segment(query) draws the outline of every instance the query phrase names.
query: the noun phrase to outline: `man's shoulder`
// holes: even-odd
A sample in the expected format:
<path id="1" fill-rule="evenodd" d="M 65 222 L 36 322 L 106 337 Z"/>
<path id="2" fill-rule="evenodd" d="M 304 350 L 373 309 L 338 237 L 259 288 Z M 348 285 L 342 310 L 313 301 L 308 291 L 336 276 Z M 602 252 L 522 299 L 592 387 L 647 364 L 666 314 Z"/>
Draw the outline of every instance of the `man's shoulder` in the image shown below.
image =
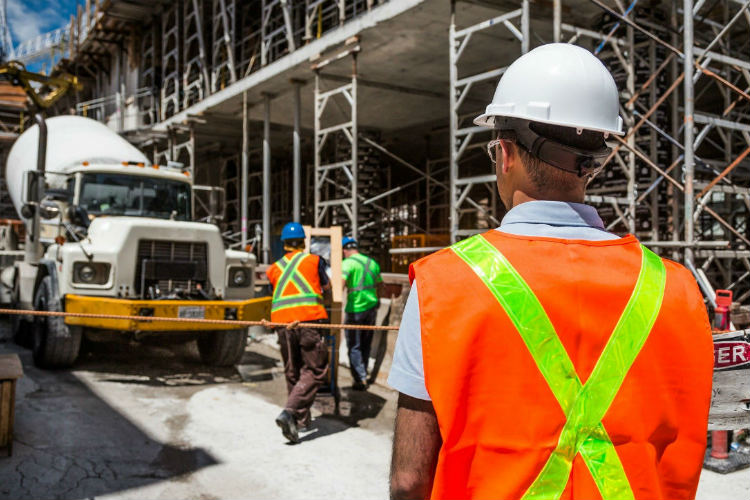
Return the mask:
<path id="1" fill-rule="evenodd" d="M 702 296 L 696 279 L 692 272 L 685 266 L 673 260 L 661 257 L 664 264 L 667 275 L 667 279 L 679 281 L 685 288 L 687 293 L 695 293 Z"/>

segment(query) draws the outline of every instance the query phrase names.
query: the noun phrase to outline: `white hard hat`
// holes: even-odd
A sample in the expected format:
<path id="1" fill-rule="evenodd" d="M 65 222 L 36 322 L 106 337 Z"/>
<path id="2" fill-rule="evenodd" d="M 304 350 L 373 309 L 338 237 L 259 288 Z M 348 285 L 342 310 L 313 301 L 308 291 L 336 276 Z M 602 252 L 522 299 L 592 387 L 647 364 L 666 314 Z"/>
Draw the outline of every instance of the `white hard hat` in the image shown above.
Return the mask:
<path id="1" fill-rule="evenodd" d="M 618 91 L 613 78 L 602 62 L 586 49 L 566 43 L 552 43 L 535 48 L 515 61 L 507 68 L 498 85 L 492 101 L 487 107 L 486 112 L 473 120 L 476 125 L 497 128 L 498 122 L 497 117 L 505 117 L 606 133 L 623 134 L 623 121 L 619 114 L 619 102 Z"/>

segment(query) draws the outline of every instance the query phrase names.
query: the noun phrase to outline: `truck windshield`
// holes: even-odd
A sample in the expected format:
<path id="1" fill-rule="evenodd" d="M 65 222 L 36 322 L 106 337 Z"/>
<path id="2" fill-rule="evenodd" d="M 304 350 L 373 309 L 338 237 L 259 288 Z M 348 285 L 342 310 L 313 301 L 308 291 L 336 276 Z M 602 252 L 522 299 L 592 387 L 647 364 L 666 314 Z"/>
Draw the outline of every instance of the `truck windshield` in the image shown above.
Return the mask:
<path id="1" fill-rule="evenodd" d="M 173 217 L 178 220 L 189 220 L 191 216 L 191 192 L 189 183 L 143 176 L 102 173 L 90 173 L 82 176 L 79 204 L 91 215 L 117 215 L 162 218 L 167 219 Z"/>

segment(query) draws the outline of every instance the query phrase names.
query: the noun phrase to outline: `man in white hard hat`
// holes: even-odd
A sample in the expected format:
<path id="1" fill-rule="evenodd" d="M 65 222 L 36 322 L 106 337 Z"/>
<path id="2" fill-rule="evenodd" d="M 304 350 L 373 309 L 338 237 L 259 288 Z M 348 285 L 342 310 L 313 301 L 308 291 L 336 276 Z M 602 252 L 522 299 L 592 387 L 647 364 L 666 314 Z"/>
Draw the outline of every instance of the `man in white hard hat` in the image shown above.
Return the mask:
<path id="1" fill-rule="evenodd" d="M 583 204 L 586 184 L 611 151 L 604 142 L 608 134 L 623 134 L 616 82 L 599 60 L 586 50 L 569 44 L 550 44 L 535 49 L 515 61 L 504 73 L 491 103 L 475 123 L 496 130 L 489 147 L 500 195 L 508 211 L 498 229 L 462 241 L 415 263 L 410 270 L 412 286 L 399 332 L 389 382 L 400 392 L 391 467 L 392 498 L 578 498 L 694 499 L 704 454 L 712 372 L 712 341 L 706 309 L 694 279 L 684 267 L 656 256 L 631 235 L 621 238 L 606 231 L 594 207 Z"/>

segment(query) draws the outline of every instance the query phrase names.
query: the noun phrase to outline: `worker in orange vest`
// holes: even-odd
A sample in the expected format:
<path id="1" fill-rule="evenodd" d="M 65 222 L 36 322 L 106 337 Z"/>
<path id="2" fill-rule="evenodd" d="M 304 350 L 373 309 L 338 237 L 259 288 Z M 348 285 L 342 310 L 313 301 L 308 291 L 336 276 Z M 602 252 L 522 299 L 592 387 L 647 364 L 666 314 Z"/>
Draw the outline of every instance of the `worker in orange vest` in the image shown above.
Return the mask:
<path id="1" fill-rule="evenodd" d="M 399 391 L 391 472 L 391 498 L 504 499 L 694 499 L 705 450 L 712 377 L 712 338 L 706 308 L 694 278 L 685 267 L 657 256 L 631 235 L 620 238 L 606 231 L 594 207 L 583 204 L 586 185 L 613 151 L 604 143 L 609 134 L 623 134 L 616 83 L 603 64 L 586 49 L 567 44 L 548 44 L 530 51 L 507 68 L 487 109 L 474 123 L 495 130 L 487 149 L 496 170 L 500 198 L 508 210 L 499 228 L 461 241 L 416 262 L 410 269 L 412 288 L 406 304 L 388 382 Z"/>
<path id="2" fill-rule="evenodd" d="M 328 353 L 322 330 L 296 326 L 301 322 L 324 322 L 328 317 L 323 302 L 323 290 L 330 290 L 330 283 L 326 270 L 327 265 L 322 257 L 303 252 L 305 245 L 305 233 L 301 224 L 292 221 L 284 226 L 281 237 L 286 254 L 267 269 L 266 273 L 273 287 L 271 322 L 289 323 L 288 327 L 276 329 L 285 371 L 288 393 L 288 398 L 284 409 L 275 420 L 285 438 L 294 444 L 299 442 L 298 430 L 308 428 L 311 423 L 310 409 L 320 386 L 325 382 L 328 371 Z"/>

